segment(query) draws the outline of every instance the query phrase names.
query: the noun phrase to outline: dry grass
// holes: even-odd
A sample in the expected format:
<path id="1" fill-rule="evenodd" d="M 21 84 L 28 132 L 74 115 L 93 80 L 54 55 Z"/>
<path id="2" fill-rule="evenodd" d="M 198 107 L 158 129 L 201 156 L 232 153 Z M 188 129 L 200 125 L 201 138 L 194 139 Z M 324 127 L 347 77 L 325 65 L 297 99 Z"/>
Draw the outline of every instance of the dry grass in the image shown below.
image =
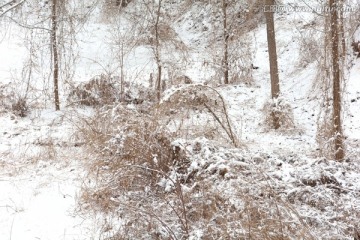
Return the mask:
<path id="1" fill-rule="evenodd" d="M 112 80 L 111 76 L 104 75 L 100 75 L 95 77 L 89 81 L 84 83 L 79 84 L 69 95 L 68 100 L 71 104 L 79 104 L 89 106 L 96 106 L 114 103 L 114 102 L 118 100 L 118 96 L 116 87 Z"/>
<path id="2" fill-rule="evenodd" d="M 19 99 L 18 99 L 12 104 L 11 108 L 13 113 L 17 116 L 21 117 L 25 117 L 27 116 L 29 112 L 29 108 L 27 103 L 26 100 L 27 99 L 21 98 Z"/>
<path id="3" fill-rule="evenodd" d="M 209 139 L 230 143 L 236 147 L 240 146 L 240 141 L 233 128 L 231 120 L 228 114 L 225 100 L 217 90 L 211 87 L 203 85 L 186 85 L 178 88 L 171 89 L 164 101 L 159 105 L 158 112 L 159 115 L 163 116 L 163 121 L 173 129 L 178 137 L 194 139 L 193 138 L 204 136 Z"/>
<path id="4" fill-rule="evenodd" d="M 223 110 L 220 97 L 207 87 L 189 85 L 172 94 L 157 107 L 145 113 L 119 105 L 98 109 L 92 118 L 78 119 L 79 132 L 88 145 L 93 158 L 89 162 L 89 180 L 84 186 L 81 197 L 82 211 L 94 211 L 104 216 L 104 226 L 102 230 L 105 239 L 185 239 L 196 236 L 200 239 L 263 239 L 268 240 L 283 239 L 316 239 L 318 233 L 322 237 L 331 232 L 332 221 L 338 222 L 339 226 L 335 231 L 343 231 L 335 237 L 355 234 L 356 227 L 350 224 L 356 216 L 358 210 L 354 209 L 354 214 L 342 208 L 347 199 L 339 182 L 326 164 L 295 166 L 290 181 L 284 181 L 281 176 L 279 159 L 257 157 L 253 158 L 240 149 L 225 148 L 203 138 L 193 139 L 176 139 L 182 135 L 181 131 L 170 134 L 166 127 L 167 123 L 164 119 L 176 120 L 179 112 L 186 110 L 193 111 L 213 111 L 221 123 L 226 123 L 226 117 L 219 115 Z M 342 212 L 344 217 L 335 220 L 324 217 L 323 211 Z M 281 103 L 277 108 L 288 114 L 289 106 Z M 228 125 L 224 124 L 223 134 L 227 137 Z M 304 176 L 301 172 L 311 172 L 314 177 Z"/>
<path id="5" fill-rule="evenodd" d="M 265 103 L 264 108 L 263 106 L 264 120 L 265 118 L 264 123 L 265 129 L 269 130 L 271 129 L 275 129 L 279 131 L 286 132 L 293 130 L 294 130 L 295 126 L 293 112 L 291 105 L 284 99 L 282 98 L 277 98 L 279 99 L 272 100 L 272 99 Z M 274 124 L 274 118 L 278 119 L 280 127 L 278 128 Z"/>
<path id="6" fill-rule="evenodd" d="M 200 140 L 176 145 L 171 144 L 170 136 L 152 119 L 129 112 L 123 109 L 118 109 L 113 114 L 119 116 L 126 115 L 126 121 L 117 120 L 122 126 L 121 134 L 106 134 L 109 138 L 100 137 L 105 151 L 99 151 L 96 159 L 91 161 L 90 171 L 96 180 L 94 184 L 85 184 L 81 198 L 83 210 L 99 212 L 114 216 L 112 222 L 106 219 L 106 233 L 109 239 L 188 239 L 189 235 L 194 236 L 193 229 L 203 229 L 201 239 L 314 239 L 306 225 L 287 201 L 284 201 L 279 192 L 281 188 L 272 187 L 263 171 L 245 162 L 236 163 L 230 159 L 239 157 L 236 152 L 230 150 L 225 153 L 220 152 L 218 146 L 209 145 Z M 119 217 L 125 221 L 119 225 L 115 219 Z M 192 163 L 201 163 L 197 168 L 193 169 Z M 94 119 L 104 123 L 97 115 Z M 226 157 L 221 162 L 217 156 Z M 97 137 L 98 132 L 88 135 Z M 94 140 L 90 143 L 99 144 L 98 140 Z M 112 114 L 101 117 L 111 118 Z M 120 125 L 112 125 L 114 130 Z M 230 188 L 231 194 L 225 192 Z M 115 139 L 110 135 L 116 135 Z M 206 159 L 205 163 L 200 159 Z"/>
<path id="7" fill-rule="evenodd" d="M 109 209 L 109 203 L 101 200 L 98 196 L 107 196 L 111 193 L 118 191 L 144 191 L 146 187 L 155 188 L 160 178 L 164 177 L 169 172 L 171 167 L 184 161 L 180 148 L 172 144 L 171 137 L 169 133 L 153 118 L 145 114 L 138 113 L 119 105 L 114 109 L 102 109 L 98 110 L 94 117 L 86 119 L 84 118 L 79 119 L 76 124 L 82 137 L 96 155 L 89 165 L 92 173 L 103 178 L 101 181 L 110 181 L 115 185 L 108 186 L 113 190 L 109 191 L 107 187 L 102 188 L 91 195 L 85 194 L 84 199 L 92 198 L 94 205 L 105 204 L 102 206 L 97 206 L 104 210 Z"/>

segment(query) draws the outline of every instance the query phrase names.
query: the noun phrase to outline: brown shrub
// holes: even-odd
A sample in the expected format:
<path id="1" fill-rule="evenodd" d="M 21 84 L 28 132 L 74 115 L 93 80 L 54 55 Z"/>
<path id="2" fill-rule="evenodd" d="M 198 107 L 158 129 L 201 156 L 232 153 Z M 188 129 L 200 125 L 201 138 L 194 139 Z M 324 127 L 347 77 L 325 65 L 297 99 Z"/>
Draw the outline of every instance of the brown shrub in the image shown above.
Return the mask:
<path id="1" fill-rule="evenodd" d="M 23 98 L 21 98 L 19 99 L 13 103 L 11 108 L 13 113 L 18 116 L 21 117 L 26 117 L 28 113 L 29 110 L 28 107 L 26 100 Z"/>
<path id="2" fill-rule="evenodd" d="M 266 129 L 274 129 L 282 131 L 294 130 L 295 126 L 293 112 L 291 105 L 284 99 L 283 98 L 279 98 L 277 99 L 272 99 L 265 104 L 263 110 L 265 117 L 265 119 L 264 124 Z M 274 126 L 274 119 L 278 119 L 278 122 L 280 126 Z"/>
<path id="3" fill-rule="evenodd" d="M 204 136 L 209 139 L 224 140 L 227 142 L 231 142 L 234 146 L 240 146 L 239 140 L 227 111 L 227 105 L 221 94 L 215 89 L 211 87 L 203 85 L 183 85 L 179 87 L 170 89 L 166 94 L 167 95 L 158 107 L 159 114 L 162 115 L 166 122 L 175 124 L 169 127 L 177 128 L 176 132 L 179 137 L 192 137 L 194 138 Z"/>
<path id="4" fill-rule="evenodd" d="M 81 118 L 77 124 L 80 135 L 98 156 L 91 164 L 92 172 L 99 172 L 106 168 L 106 174 L 109 174 L 116 184 L 114 190 L 119 188 L 132 189 L 142 189 L 146 186 L 154 187 L 160 178 L 165 176 L 173 166 L 182 161 L 183 161 L 184 155 L 179 147 L 172 144 L 171 135 L 153 118 L 146 114 L 139 113 L 134 110 L 130 110 L 120 105 L 113 108 L 103 108 L 97 111 L 94 117 L 85 119 Z"/>
<path id="5" fill-rule="evenodd" d="M 111 76 L 103 75 L 95 77 L 89 81 L 84 83 L 79 84 L 73 91 L 69 94 L 68 101 L 73 104 L 79 104 L 89 106 L 94 106 L 114 103 L 118 99 L 117 94 L 114 83 L 112 81 Z"/>
<path id="6" fill-rule="evenodd" d="M 358 59 L 360 56 L 360 41 L 353 41 L 351 45 L 354 53 L 357 57 Z"/>

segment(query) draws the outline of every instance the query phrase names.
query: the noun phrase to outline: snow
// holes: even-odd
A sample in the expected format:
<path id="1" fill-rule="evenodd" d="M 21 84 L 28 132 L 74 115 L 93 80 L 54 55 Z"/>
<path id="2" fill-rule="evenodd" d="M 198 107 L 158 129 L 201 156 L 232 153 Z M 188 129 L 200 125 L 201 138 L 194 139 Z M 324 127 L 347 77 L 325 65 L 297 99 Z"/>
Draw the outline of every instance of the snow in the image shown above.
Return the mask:
<path id="1" fill-rule="evenodd" d="M 289 131 L 278 132 L 267 128 L 264 120 L 263 107 L 270 97 L 269 68 L 265 25 L 263 24 L 243 37 L 251 39 L 251 48 L 255 52 L 253 62 L 259 69 L 251 71 L 255 82 L 247 87 L 242 83 L 215 87 L 226 100 L 231 122 L 242 146 L 236 150 L 228 145 L 201 137 L 194 139 L 178 139 L 172 144 L 192 153 L 191 161 L 186 169 L 187 173 L 195 173 L 202 176 L 210 191 L 219 192 L 239 211 L 245 209 L 245 204 L 237 194 L 248 193 L 252 196 L 271 194 L 263 189 L 270 184 L 280 199 L 288 199 L 297 208 L 296 213 L 314 226 L 322 224 L 319 239 L 351 239 L 346 231 L 347 223 L 336 220 L 354 211 L 359 213 L 360 170 L 360 59 L 353 59 L 344 88 L 344 130 L 348 155 L 346 161 L 339 163 L 320 157 L 316 140 L 320 95 L 313 89 L 317 66 L 315 62 L 305 64 L 299 63 L 300 47 L 298 41 L 306 30 L 304 26 L 316 18 L 310 13 L 276 14 L 276 27 L 282 97 L 292 106 L 295 127 Z M 81 212 L 81 194 L 85 181 L 91 181 L 86 167 L 91 155 L 76 134 L 76 118 L 93 116 L 93 109 L 84 107 L 65 107 L 59 112 L 54 111 L 47 95 L 40 94 L 40 102 L 45 104 L 33 105 L 28 117 L 21 118 L 5 110 L 0 112 L 0 188 L 0 239 L 21 240 L 25 239 L 56 240 L 102 239 L 103 219 L 108 219 L 106 215 Z M 110 23 L 100 22 L 97 9 L 90 21 L 77 33 L 77 43 L 74 47 L 78 56 L 74 69 L 74 83 L 82 82 L 107 71 L 114 75 L 119 75 L 119 66 Z M 201 47 L 210 33 L 197 32 L 193 25 L 206 26 L 211 24 L 202 19 L 207 11 L 196 2 L 191 9 L 172 24 L 176 32 L 185 43 L 191 46 L 187 66 L 178 71 L 194 80 L 194 84 L 171 88 L 165 92 L 161 103 L 166 102 L 175 92 L 207 82 L 216 72 L 206 63 L 212 51 Z M 7 29 L 1 31 L 0 52 L 0 84 L 9 83 L 13 88 L 21 77 L 21 72 L 28 56 L 28 49 L 23 43 L 27 31 L 16 26 L 7 25 Z M 125 68 L 127 77 L 146 86 L 154 65 L 151 49 L 145 45 L 138 45 L 126 57 Z M 170 194 L 175 188 L 174 184 L 179 176 L 174 170 L 161 180 L 156 184 Z M 200 199 L 207 193 L 196 191 L 197 183 L 181 185 L 183 192 Z M 188 239 L 202 239 L 207 231 L 195 223 Z M 42 74 L 49 69 L 45 66 L 39 66 L 33 77 L 36 86 L 42 85 L 44 79 Z M 123 143 L 123 135 L 114 135 L 116 142 Z M 201 144 L 200 152 L 195 153 L 195 144 Z M 313 183 L 322 178 L 328 184 Z M 65 93 L 63 93 L 61 106 L 65 106 Z M 114 225 L 123 223 L 118 219 L 113 219 Z M 137 110 L 135 105 L 127 105 L 129 109 Z M 152 159 L 156 165 L 159 161 L 155 155 Z M 198 114 L 200 123 L 206 118 Z M 111 201 L 118 201 L 117 197 L 111 196 Z M 311 204 L 318 204 L 319 209 L 313 208 Z M 145 191 L 148 195 L 151 190 L 147 186 Z M 209 198 L 205 205 L 212 205 Z M 297 215 L 290 211 L 289 216 Z"/>
<path id="2" fill-rule="evenodd" d="M 55 163 L 40 162 L 35 166 L 29 166 L 24 170 L 20 169 L 21 173 L 15 173 L 17 177 L 11 176 L 1 176 L 0 187 L 3 193 L 0 199 L 1 211 L 0 225 L 2 225 L 0 234 L 3 239 L 89 239 L 88 233 L 76 226 L 84 226 L 83 219 L 76 217 L 74 212 L 71 212 L 71 208 L 75 207 L 77 189 L 80 187 L 78 178 L 78 173 L 74 170 L 80 166 L 69 166 L 65 168 L 62 166 L 56 166 Z"/>
<path id="3" fill-rule="evenodd" d="M 76 214 L 78 194 L 85 174 L 78 158 L 83 157 L 76 148 L 70 146 L 69 136 L 72 131 L 72 126 L 63 122 L 63 112 L 56 112 L 52 110 L 43 110 L 36 116 L 31 116 L 27 119 L 19 119 L 13 116 L 6 115 L 1 117 L 2 126 L 7 126 L 1 134 L 0 181 L 0 188 L 2 192 L 0 199 L 0 236 L 4 239 L 91 239 L 92 230 L 85 219 Z"/>

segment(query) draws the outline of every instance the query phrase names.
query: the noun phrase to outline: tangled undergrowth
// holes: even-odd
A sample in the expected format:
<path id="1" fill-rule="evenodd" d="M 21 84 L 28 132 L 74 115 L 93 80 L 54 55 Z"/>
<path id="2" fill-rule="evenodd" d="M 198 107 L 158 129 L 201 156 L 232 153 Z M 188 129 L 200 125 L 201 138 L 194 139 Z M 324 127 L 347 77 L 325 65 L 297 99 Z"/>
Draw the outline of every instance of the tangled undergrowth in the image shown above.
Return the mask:
<path id="1" fill-rule="evenodd" d="M 220 146 L 215 140 L 209 140 L 203 137 L 185 139 L 168 130 L 167 125 L 154 112 L 144 113 L 123 105 L 101 108 L 92 118 L 80 119 L 79 129 L 92 154 L 92 159 L 89 164 L 89 181 L 84 185 L 79 208 L 83 214 L 94 212 L 103 216 L 102 239 L 274 239 L 354 239 L 359 229 L 357 221 L 360 216 L 360 188 L 356 184 L 360 179 L 358 162 L 354 161 L 340 163 L 319 159 L 310 159 L 303 155 L 280 156 L 264 152 L 254 155 L 245 150 L 224 145 Z"/>

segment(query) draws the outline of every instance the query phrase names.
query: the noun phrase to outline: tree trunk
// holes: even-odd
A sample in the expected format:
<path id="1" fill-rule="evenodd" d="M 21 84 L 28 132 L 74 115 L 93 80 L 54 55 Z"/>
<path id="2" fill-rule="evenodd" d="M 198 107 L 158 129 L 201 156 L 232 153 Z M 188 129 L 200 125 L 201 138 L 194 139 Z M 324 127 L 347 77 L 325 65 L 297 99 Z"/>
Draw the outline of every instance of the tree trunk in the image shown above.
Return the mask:
<path id="1" fill-rule="evenodd" d="M 344 156 L 343 141 L 343 137 L 341 119 L 341 100 L 340 71 L 339 60 L 340 62 L 339 51 L 339 33 L 338 28 L 339 30 L 338 17 L 338 12 L 335 10 L 331 12 L 331 18 L 330 22 L 332 49 L 332 60 L 333 94 L 333 134 L 335 138 L 335 160 L 343 160 Z M 337 5 L 337 0 L 329 0 L 329 5 L 331 9 L 335 9 Z"/>
<path id="2" fill-rule="evenodd" d="M 53 71 L 54 91 L 54 99 L 55 107 L 56 111 L 60 110 L 59 93 L 58 81 L 59 79 L 59 66 L 57 38 L 57 10 L 56 12 L 57 6 L 57 0 L 53 0 L 52 3 L 51 24 L 52 24 L 51 31 L 51 41 L 53 60 Z"/>
<path id="3" fill-rule="evenodd" d="M 119 43 L 121 44 L 121 48 L 120 63 L 120 72 L 121 70 L 120 76 L 121 74 L 120 81 L 120 102 L 124 102 L 124 53 L 125 55 L 124 50 L 124 44 L 123 42 Z"/>
<path id="4" fill-rule="evenodd" d="M 224 57 L 223 62 L 224 80 L 224 84 L 229 84 L 229 70 L 228 53 L 229 39 L 229 35 L 227 27 L 227 4 L 226 0 L 222 0 L 222 4 L 223 20 L 223 28 L 224 46 Z"/>
<path id="5" fill-rule="evenodd" d="M 158 102 L 160 102 L 161 96 L 161 79 L 162 69 L 161 65 L 158 65 L 158 69 L 157 84 L 157 96 Z"/>
<path id="6" fill-rule="evenodd" d="M 341 55 L 342 63 L 344 64 L 346 53 L 346 42 L 345 35 L 344 18 L 344 11 L 341 11 L 340 19 L 339 24 L 339 29 L 341 37 L 341 44 L 342 48 Z M 340 0 L 341 7 L 345 6 L 344 5 L 344 0 Z"/>
<path id="7" fill-rule="evenodd" d="M 155 58 L 157 66 L 158 71 L 157 78 L 156 90 L 157 94 L 157 98 L 158 102 L 160 102 L 161 96 L 161 74 L 162 70 L 160 52 L 160 45 L 159 26 L 160 16 L 161 4 L 161 0 L 159 0 L 158 6 L 156 20 L 154 28 L 155 26 Z"/>
<path id="8" fill-rule="evenodd" d="M 274 22 L 274 13 L 269 11 L 265 13 L 266 17 L 267 33 L 268 51 L 269 55 L 270 73 L 271 83 L 271 97 L 274 99 L 278 98 L 280 93 L 279 79 L 278 68 L 277 58 L 276 45 L 275 33 Z M 275 113 L 273 111 L 272 115 L 274 128 L 277 129 L 281 126 L 280 125 L 279 119 Z M 265 5 L 274 5 L 276 1 L 272 0 L 265 0 Z M 266 8 L 270 9 L 270 6 Z"/>

